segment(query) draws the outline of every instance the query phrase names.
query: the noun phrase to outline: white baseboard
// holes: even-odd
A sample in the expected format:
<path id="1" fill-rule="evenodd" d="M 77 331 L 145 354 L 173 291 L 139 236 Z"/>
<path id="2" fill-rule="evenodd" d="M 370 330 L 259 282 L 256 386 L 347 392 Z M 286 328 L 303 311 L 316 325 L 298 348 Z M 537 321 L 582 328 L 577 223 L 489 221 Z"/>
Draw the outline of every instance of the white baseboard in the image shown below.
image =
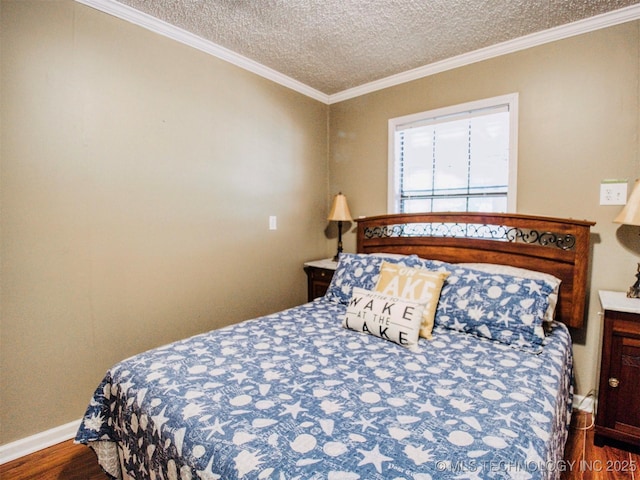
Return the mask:
<path id="1" fill-rule="evenodd" d="M 5 445 L 0 445 L 0 465 L 51 446 L 74 438 L 81 421 L 77 420 L 60 426 Z"/>
<path id="2" fill-rule="evenodd" d="M 585 396 L 581 395 L 574 395 L 573 400 L 573 406 L 572 404 L 573 409 L 577 409 L 588 412 L 593 413 L 595 412 L 595 399 L 593 395 L 589 395 Z"/>

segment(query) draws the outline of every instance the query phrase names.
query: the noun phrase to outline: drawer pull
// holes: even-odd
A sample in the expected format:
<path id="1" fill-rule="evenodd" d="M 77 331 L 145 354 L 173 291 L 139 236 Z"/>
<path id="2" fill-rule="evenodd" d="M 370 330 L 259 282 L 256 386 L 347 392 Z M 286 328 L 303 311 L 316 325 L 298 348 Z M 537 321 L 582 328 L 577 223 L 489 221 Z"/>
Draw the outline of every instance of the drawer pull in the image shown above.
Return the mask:
<path id="1" fill-rule="evenodd" d="M 608 379 L 609 386 L 613 388 L 617 388 L 618 387 L 620 382 L 619 381 L 617 378 L 612 377 Z"/>

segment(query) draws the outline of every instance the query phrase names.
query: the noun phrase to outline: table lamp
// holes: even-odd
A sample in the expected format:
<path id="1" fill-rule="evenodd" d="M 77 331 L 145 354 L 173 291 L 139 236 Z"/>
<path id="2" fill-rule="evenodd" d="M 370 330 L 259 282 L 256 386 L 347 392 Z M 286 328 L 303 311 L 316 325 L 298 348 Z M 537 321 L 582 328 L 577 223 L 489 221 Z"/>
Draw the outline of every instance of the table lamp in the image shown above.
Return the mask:
<path id="1" fill-rule="evenodd" d="M 640 179 L 636 180 L 636 181 L 631 194 L 624 208 L 623 209 L 614 220 L 614 222 L 626 225 L 640 226 Z M 636 282 L 631 286 L 627 292 L 627 298 L 640 298 L 640 263 L 638 263 L 636 278 Z"/>
<path id="2" fill-rule="evenodd" d="M 348 206 L 346 196 L 340 192 L 334 197 L 331 209 L 327 219 L 330 221 L 338 221 L 338 245 L 337 252 L 334 258 L 334 261 L 338 261 L 339 257 L 343 250 L 342 241 L 342 221 L 353 221 Z"/>

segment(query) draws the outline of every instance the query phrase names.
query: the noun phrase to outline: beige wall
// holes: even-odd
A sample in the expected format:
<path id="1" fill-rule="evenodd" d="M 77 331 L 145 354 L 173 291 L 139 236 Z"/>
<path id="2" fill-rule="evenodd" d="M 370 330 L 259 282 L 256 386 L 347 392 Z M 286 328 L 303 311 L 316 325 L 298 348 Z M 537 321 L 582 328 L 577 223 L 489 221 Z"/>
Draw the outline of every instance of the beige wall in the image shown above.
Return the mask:
<path id="1" fill-rule="evenodd" d="M 79 419 L 106 369 L 124 357 L 173 340 L 294 305 L 307 300 L 303 261 L 324 256 L 328 247 L 322 233 L 328 208 L 327 135 L 327 106 L 198 51 L 72 1 L 1 1 L 1 249 L 2 269 L 1 314 L 0 445 Z M 277 215 L 278 231 L 268 231 L 268 215 Z"/>
<path id="2" fill-rule="evenodd" d="M 626 290 L 634 281 L 635 263 L 640 260 L 640 243 L 636 233 L 611 222 L 622 207 L 599 205 L 599 185 L 602 179 L 627 178 L 631 183 L 640 173 L 639 133 L 640 37 L 640 22 L 633 22 L 515 53 L 432 76 L 332 105 L 330 109 L 330 190 L 336 192 L 340 190 L 347 195 L 352 214 L 356 216 L 386 213 L 387 187 L 387 120 L 391 118 L 436 108 L 515 92 L 519 94 L 518 212 L 590 220 L 598 222 L 593 229 L 593 253 L 588 318 L 584 329 L 573 332 L 578 393 L 585 395 L 596 386 L 601 326 L 597 293 L 600 289 Z M 351 233 L 344 238 L 345 251 L 355 251 L 355 236 Z M 617 234 L 626 238 L 627 248 L 617 238 Z"/>

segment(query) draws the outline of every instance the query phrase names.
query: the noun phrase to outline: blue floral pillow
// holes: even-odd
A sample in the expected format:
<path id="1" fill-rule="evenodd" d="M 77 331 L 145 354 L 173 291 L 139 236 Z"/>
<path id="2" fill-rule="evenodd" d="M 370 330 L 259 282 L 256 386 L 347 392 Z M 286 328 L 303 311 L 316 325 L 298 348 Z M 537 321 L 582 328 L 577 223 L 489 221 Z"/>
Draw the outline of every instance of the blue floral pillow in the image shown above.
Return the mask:
<path id="1" fill-rule="evenodd" d="M 374 290 L 377 283 L 381 265 L 383 261 L 394 263 L 398 263 L 410 267 L 421 266 L 423 262 L 418 256 L 414 255 L 409 256 L 389 254 L 363 254 L 341 253 L 339 259 L 338 265 L 325 295 L 325 298 L 337 303 L 348 304 L 352 295 L 352 291 L 355 286 L 366 290 Z"/>
<path id="2" fill-rule="evenodd" d="M 494 274 L 447 263 L 425 261 L 429 269 L 449 272 L 450 274 L 443 287 L 435 316 L 435 324 L 451 329 L 470 333 L 507 344 L 519 349 L 534 353 L 540 353 L 545 335 L 542 323 L 549 304 L 549 297 L 553 292 L 553 288 L 545 281 L 503 274 Z"/>

